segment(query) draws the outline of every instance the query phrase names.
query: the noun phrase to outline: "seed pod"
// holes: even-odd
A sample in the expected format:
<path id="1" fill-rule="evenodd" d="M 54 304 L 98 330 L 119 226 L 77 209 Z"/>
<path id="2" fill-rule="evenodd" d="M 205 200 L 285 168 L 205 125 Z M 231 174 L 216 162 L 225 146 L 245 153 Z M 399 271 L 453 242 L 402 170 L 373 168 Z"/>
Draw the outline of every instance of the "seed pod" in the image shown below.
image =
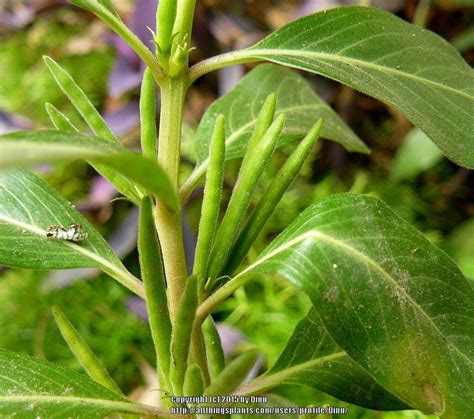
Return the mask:
<path id="1" fill-rule="evenodd" d="M 156 39 L 158 43 L 159 51 L 160 54 L 165 54 L 169 53 L 172 41 L 172 37 L 173 27 L 175 21 L 177 8 L 177 0 L 160 0 L 157 11 L 157 34 Z"/>
<path id="2" fill-rule="evenodd" d="M 198 291 L 197 287 L 198 283 L 197 277 L 193 275 L 187 280 L 185 289 L 179 303 L 177 310 L 171 338 L 171 358 L 172 356 L 171 381 L 176 395 L 182 395 L 184 377 L 187 366 L 188 358 L 196 311 L 198 304 Z"/>
<path id="3" fill-rule="evenodd" d="M 276 95 L 273 93 L 268 96 L 263 104 L 258 116 L 251 136 L 248 142 L 246 149 L 250 151 L 254 149 L 265 133 L 269 128 L 274 120 L 276 104 Z M 247 155 L 251 156 L 251 152 Z"/>
<path id="4" fill-rule="evenodd" d="M 211 286 L 220 273 L 227 261 L 241 223 L 249 204 L 258 182 L 274 150 L 284 124 L 285 119 L 284 115 L 280 115 L 273 123 L 253 149 L 248 148 L 241 168 L 226 212 L 217 232 L 215 242 L 212 250 L 208 273 L 210 280 L 209 286 Z"/>
<path id="5" fill-rule="evenodd" d="M 157 142 L 156 119 L 156 106 L 155 83 L 150 69 L 147 68 L 144 74 L 141 87 L 140 104 L 141 132 L 141 144 L 143 155 L 153 160 L 157 160 Z"/>
<path id="6" fill-rule="evenodd" d="M 225 121 L 223 115 L 219 115 L 216 120 L 213 135 L 210 144 L 210 163 L 206 175 L 206 180 L 200 220 L 199 225 L 199 230 L 196 247 L 193 273 L 203 280 L 207 279 L 206 275 L 209 256 L 215 234 L 220 206 L 222 187 L 224 176 L 225 146 Z"/>
<path id="7" fill-rule="evenodd" d="M 117 393 L 122 394 L 120 389 L 110 376 L 99 360 L 71 323 L 64 313 L 57 307 L 53 307 L 53 314 L 61 334 L 71 350 L 90 377 L 96 382 Z"/>
<path id="8" fill-rule="evenodd" d="M 255 364 L 257 358 L 257 354 L 254 350 L 240 355 L 229 363 L 226 367 L 212 382 L 204 391 L 204 395 L 208 396 L 217 395 L 227 395 L 232 393 L 245 379 Z"/>
<path id="9" fill-rule="evenodd" d="M 68 117 L 61 112 L 55 107 L 51 103 L 46 103 L 45 107 L 49 117 L 52 123 L 56 129 L 61 130 L 73 131 L 78 132 L 78 130 L 73 124 Z"/>
<path id="10" fill-rule="evenodd" d="M 319 119 L 287 160 L 261 198 L 238 237 L 231 253 L 231 257 L 223 273 L 227 275 L 231 275 L 241 262 L 245 256 L 261 230 L 268 220 L 287 189 L 300 170 L 319 135 L 323 123 L 323 119 Z"/>
<path id="11" fill-rule="evenodd" d="M 197 364 L 191 364 L 187 369 L 185 375 L 183 389 L 183 395 L 188 396 L 199 396 L 203 394 L 204 390 L 204 378 L 202 372 L 200 368 Z"/>
<path id="12" fill-rule="evenodd" d="M 170 369 L 170 353 L 171 331 L 171 324 L 167 301 L 165 279 L 161 256 L 161 251 L 156 231 L 153 215 L 153 207 L 152 200 L 148 195 L 141 200 L 138 236 L 138 247 L 142 279 L 145 291 L 147 309 L 149 318 L 149 323 L 157 357 L 158 370 L 162 371 L 162 376 L 168 377 Z"/>
<path id="13" fill-rule="evenodd" d="M 203 324 L 202 328 L 205 344 L 206 352 L 208 360 L 209 372 L 210 372 L 211 380 L 214 380 L 222 371 L 225 367 L 225 356 L 222 347 L 221 340 L 214 322 L 211 316 L 208 316 Z"/>

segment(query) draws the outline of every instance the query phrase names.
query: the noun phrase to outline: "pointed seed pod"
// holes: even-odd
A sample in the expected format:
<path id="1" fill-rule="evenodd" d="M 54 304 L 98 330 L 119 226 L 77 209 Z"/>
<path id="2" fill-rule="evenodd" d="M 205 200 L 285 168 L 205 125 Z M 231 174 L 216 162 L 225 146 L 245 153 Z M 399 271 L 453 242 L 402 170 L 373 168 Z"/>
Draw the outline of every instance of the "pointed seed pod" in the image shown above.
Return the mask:
<path id="1" fill-rule="evenodd" d="M 205 280 L 210 251 L 214 239 L 220 207 L 222 187 L 224 176 L 225 148 L 225 121 L 223 115 L 219 115 L 216 120 L 213 135 L 210 144 L 210 162 L 206 174 L 206 179 L 199 226 L 199 230 L 196 247 L 193 273 Z"/>
<path id="2" fill-rule="evenodd" d="M 259 201 L 237 239 L 228 263 L 223 272 L 227 275 L 231 275 L 241 262 L 248 252 L 249 249 L 268 220 L 285 192 L 300 170 L 318 137 L 323 124 L 323 119 L 319 119 L 300 143 L 287 160 L 277 174 Z"/>
<path id="3" fill-rule="evenodd" d="M 186 396 L 201 396 L 204 391 L 204 379 L 203 374 L 200 368 L 197 364 L 191 364 L 187 369 L 185 375 L 183 387 L 183 394 Z"/>
<path id="4" fill-rule="evenodd" d="M 198 304 L 198 278 L 193 275 L 187 279 L 185 289 L 179 303 L 177 310 L 171 338 L 171 354 L 172 360 L 170 376 L 174 391 L 176 395 L 182 395 L 184 377 L 187 367 L 191 338 L 193 330 L 196 311 Z"/>
<path id="5" fill-rule="evenodd" d="M 156 161 L 157 157 L 157 141 L 156 118 L 156 104 L 155 83 L 151 71 L 148 67 L 144 73 L 141 87 L 140 102 L 141 142 L 142 151 L 144 156 Z"/>
<path id="6" fill-rule="evenodd" d="M 161 250 L 156 231 L 153 215 L 153 203 L 151 197 L 147 196 L 142 199 L 140 210 L 138 236 L 138 248 L 142 279 L 145 291 L 147 309 L 149 320 L 150 328 L 157 358 L 158 369 L 162 372 L 162 377 L 168 377 L 170 368 L 171 322 L 167 302 L 166 288 L 164 272 L 161 256 Z"/>
<path id="7" fill-rule="evenodd" d="M 208 273 L 211 282 L 209 284 L 211 287 L 213 282 L 219 275 L 222 269 L 227 262 L 230 251 L 233 245 L 242 220 L 250 203 L 251 198 L 267 164 L 275 148 L 278 139 L 282 131 L 285 119 L 285 115 L 280 115 L 271 125 L 258 143 L 252 149 L 248 148 L 235 185 L 228 207 L 217 232 L 215 242 L 212 250 Z"/>
<path id="8" fill-rule="evenodd" d="M 257 357 L 257 353 L 254 351 L 250 351 L 242 354 L 228 364 L 225 368 L 205 390 L 203 394 L 207 396 L 218 395 L 227 395 L 232 393 L 245 379 L 255 364 Z"/>

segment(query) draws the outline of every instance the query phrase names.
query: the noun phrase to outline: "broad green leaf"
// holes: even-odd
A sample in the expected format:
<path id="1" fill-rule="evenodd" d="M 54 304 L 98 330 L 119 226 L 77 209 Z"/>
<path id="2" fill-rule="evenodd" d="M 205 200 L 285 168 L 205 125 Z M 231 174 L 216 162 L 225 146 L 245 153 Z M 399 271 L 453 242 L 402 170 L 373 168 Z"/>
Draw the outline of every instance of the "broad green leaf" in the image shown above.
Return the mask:
<path id="1" fill-rule="evenodd" d="M 453 47 L 432 32 L 408 23 L 382 10 L 362 7 L 343 7 L 317 13 L 292 22 L 267 37 L 249 49 L 234 52 L 199 63 L 190 73 L 193 79 L 211 70 L 235 63 L 261 59 L 305 70 L 331 78 L 378 99 L 396 108 L 433 140 L 448 158 L 461 165 L 474 169 L 474 72 Z"/>
<path id="2" fill-rule="evenodd" d="M 459 266 L 465 275 L 469 278 L 474 279 L 474 218 L 470 218 L 458 227 L 450 234 L 444 247 L 449 255 L 452 257 Z"/>
<path id="3" fill-rule="evenodd" d="M 398 180 L 414 177 L 420 173 L 432 167 L 442 160 L 443 154 L 441 151 L 421 130 L 415 128 L 408 133 L 403 143 L 397 152 L 394 159 L 391 175 L 393 179 Z"/>
<path id="4" fill-rule="evenodd" d="M 0 167 L 10 167 L 22 165 L 29 165 L 40 162 L 48 162 L 79 159 L 80 158 L 112 168 L 128 178 L 136 184 L 155 194 L 171 208 L 177 208 L 177 198 L 170 181 L 159 165 L 155 162 L 140 155 L 130 152 L 119 144 L 104 141 L 99 138 L 84 135 L 67 131 L 20 131 L 0 136 L 0 147 L 2 151 L 0 158 Z M 135 188 L 129 194 L 142 194 L 139 189 Z"/>
<path id="5" fill-rule="evenodd" d="M 144 295 L 142 283 L 127 271 L 106 241 L 102 237 L 74 207 L 39 177 L 24 169 L 8 169 L 0 171 L 0 264 L 13 267 L 33 269 L 64 269 L 88 267 L 100 268 L 137 294 Z M 68 227 L 72 223 L 81 224 L 88 235 L 87 239 L 80 243 L 46 238 L 46 230 L 51 225 Z"/>
<path id="6" fill-rule="evenodd" d="M 322 117 L 325 121 L 322 131 L 322 136 L 338 142 L 345 146 L 348 150 L 367 153 L 369 150 L 347 125 L 342 120 L 314 91 L 310 85 L 302 77 L 290 70 L 280 66 L 269 64 L 262 64 L 247 74 L 231 92 L 216 101 L 208 108 L 199 125 L 196 135 L 196 151 L 200 163 L 206 160 L 209 154 L 209 143 L 218 114 L 224 114 L 226 121 L 226 160 L 244 156 L 247 143 L 251 135 L 260 110 L 266 98 L 272 93 L 276 93 L 276 103 L 275 118 L 283 112 L 286 116 L 286 122 L 279 143 L 281 145 L 303 137 L 311 128 L 318 119 Z"/>
<path id="7" fill-rule="evenodd" d="M 124 413 L 133 414 L 133 417 L 142 417 L 146 415 L 161 416 L 166 413 L 150 406 L 134 403 L 77 373 L 45 361 L 7 351 L 0 349 L 0 417 L 43 418 L 100 418 L 117 413 Z"/>
<path id="8" fill-rule="evenodd" d="M 219 114 L 224 114 L 226 122 L 226 159 L 238 158 L 244 155 L 248 141 L 251 135 L 260 110 L 265 100 L 270 93 L 275 93 L 277 102 L 275 117 L 282 113 L 286 115 L 285 126 L 279 141 L 279 146 L 304 137 L 318 119 L 323 116 L 325 123 L 322 130 L 322 136 L 340 143 L 348 150 L 365 153 L 369 151 L 365 145 L 333 110 L 317 95 L 309 84 L 303 78 L 292 71 L 283 67 L 270 64 L 261 64 L 245 76 L 234 90 L 216 101 L 209 107 L 202 119 L 196 133 L 196 150 L 199 164 L 184 189 L 191 189 L 191 182 L 197 182 L 208 166 L 209 144 L 216 119 Z"/>
<path id="9" fill-rule="evenodd" d="M 372 375 L 376 381 L 406 404 L 427 413 L 443 414 L 449 418 L 468 418 L 474 408 L 474 361 L 474 292 L 459 269 L 448 256 L 390 210 L 383 202 L 369 196 L 340 194 L 326 199 L 304 211 L 262 254 L 256 261 L 236 277 L 258 272 L 277 272 L 305 291 L 311 299 L 331 337 L 358 364 Z"/>
<path id="10" fill-rule="evenodd" d="M 312 308 L 307 315 L 299 322 L 281 354 L 273 367 L 264 375 L 255 379 L 239 389 L 239 394 L 258 394 L 263 390 L 267 390 L 282 384 L 293 384 L 313 387 L 329 394 L 341 400 L 368 408 L 379 410 L 393 410 L 408 409 L 409 407 L 384 389 L 363 369 L 359 366 L 339 347 L 334 342 L 324 327 L 315 309 Z"/>

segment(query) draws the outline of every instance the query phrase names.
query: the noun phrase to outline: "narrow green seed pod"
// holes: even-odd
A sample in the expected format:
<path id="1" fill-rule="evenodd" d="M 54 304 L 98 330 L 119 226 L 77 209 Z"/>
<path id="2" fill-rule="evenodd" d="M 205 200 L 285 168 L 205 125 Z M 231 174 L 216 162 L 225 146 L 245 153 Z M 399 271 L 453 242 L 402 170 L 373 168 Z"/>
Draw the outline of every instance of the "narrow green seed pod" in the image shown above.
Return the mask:
<path id="1" fill-rule="evenodd" d="M 214 322 L 211 316 L 209 315 L 203 324 L 202 329 L 204 337 L 206 352 L 208 360 L 209 371 L 212 382 L 220 374 L 225 367 L 225 358 L 224 353 L 222 347 L 221 340 Z"/>
<path id="2" fill-rule="evenodd" d="M 318 137 L 323 124 L 323 119 L 319 119 L 300 143 L 282 167 L 259 201 L 238 237 L 231 253 L 231 257 L 226 267 L 223 272 L 227 275 L 231 275 L 233 271 L 237 268 L 245 256 L 261 230 L 268 220 L 287 189 L 300 170 Z"/>
<path id="3" fill-rule="evenodd" d="M 142 279 L 145 291 L 146 303 L 149 319 L 149 323 L 157 357 L 158 370 L 162 372 L 162 376 L 166 381 L 170 371 L 171 322 L 168 309 L 164 271 L 161 258 L 161 251 L 156 231 L 153 215 L 153 205 L 152 200 L 148 195 L 142 199 L 140 210 L 138 235 L 138 248 Z M 162 383 L 166 385 L 170 383 Z"/>
<path id="4" fill-rule="evenodd" d="M 200 368 L 197 364 L 191 364 L 187 369 L 185 375 L 183 389 L 183 394 L 186 396 L 199 396 L 203 394 L 204 390 L 204 378 L 202 372 Z"/>
<path id="5" fill-rule="evenodd" d="M 116 393 L 123 394 L 120 389 L 110 376 L 99 360 L 71 323 L 64 313 L 57 307 L 53 307 L 53 314 L 57 325 L 63 337 L 71 350 L 87 373 L 93 380 Z"/>
<path id="6" fill-rule="evenodd" d="M 147 68 L 144 73 L 141 87 L 140 102 L 141 134 L 141 144 L 143 155 L 153 160 L 157 160 L 157 141 L 156 118 L 156 106 L 155 83 L 151 70 Z"/>
<path id="7" fill-rule="evenodd" d="M 253 150 L 265 133 L 269 128 L 273 121 L 275 116 L 276 100 L 276 93 L 271 93 L 266 99 L 262 106 L 256 121 L 254 129 L 250 138 L 248 142 L 247 149 L 250 153 L 247 155 L 252 155 L 251 151 Z"/>
<path id="8" fill-rule="evenodd" d="M 240 355 L 229 363 L 226 367 L 212 383 L 204 390 L 204 395 L 208 396 L 219 395 L 227 395 L 232 393 L 244 380 L 255 364 L 257 358 L 257 354 L 254 350 Z"/>
<path id="9" fill-rule="evenodd" d="M 280 115 L 272 124 L 261 139 L 255 146 L 253 150 L 247 150 L 246 158 L 249 155 L 245 165 L 243 163 L 226 212 L 217 232 L 215 242 L 212 251 L 209 266 L 208 275 L 211 279 L 210 285 L 216 279 L 227 262 L 230 251 L 235 241 L 236 236 L 242 221 L 258 182 L 274 150 L 284 124 L 285 119 L 284 115 Z"/>
<path id="10" fill-rule="evenodd" d="M 171 338 L 171 354 L 172 358 L 171 373 L 171 381 L 176 395 L 182 395 L 183 384 L 185 373 L 187 367 L 188 357 L 190 350 L 190 344 L 194 323 L 196 311 L 198 304 L 198 278 L 193 275 L 187 280 L 185 289 L 179 303 L 177 310 Z"/>
<path id="11" fill-rule="evenodd" d="M 62 67 L 49 57 L 45 56 L 43 58 L 55 80 L 61 89 L 67 96 L 88 125 L 97 136 L 113 141 L 119 142 L 117 138 L 110 129 L 104 120 L 83 91 L 76 83 L 73 79 Z"/>
<path id="12" fill-rule="evenodd" d="M 55 107 L 51 103 L 46 103 L 45 107 L 49 117 L 52 123 L 56 129 L 60 130 L 73 131 L 78 132 L 78 130 L 73 124 L 68 117 L 61 112 Z"/>
<path id="13" fill-rule="evenodd" d="M 200 279 L 205 279 L 210 252 L 215 235 L 220 206 L 223 180 L 224 176 L 225 148 L 225 120 L 223 115 L 219 115 L 216 120 L 213 135 L 210 144 L 210 162 L 207 170 L 201 214 L 199 225 L 199 230 L 196 247 L 193 271 Z"/>
<path id="14" fill-rule="evenodd" d="M 176 18 L 177 6 L 177 0 L 160 0 L 157 11 L 157 35 L 156 39 L 158 43 L 159 49 L 159 53 L 165 54 L 169 53 L 171 47 L 173 30 L 174 23 Z"/>

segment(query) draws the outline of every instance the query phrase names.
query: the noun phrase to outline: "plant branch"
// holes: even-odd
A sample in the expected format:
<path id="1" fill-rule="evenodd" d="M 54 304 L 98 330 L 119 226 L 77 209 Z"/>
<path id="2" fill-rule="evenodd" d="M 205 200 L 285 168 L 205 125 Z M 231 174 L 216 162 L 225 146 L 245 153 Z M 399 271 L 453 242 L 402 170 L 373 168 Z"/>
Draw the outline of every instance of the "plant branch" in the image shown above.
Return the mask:
<path id="1" fill-rule="evenodd" d="M 228 66 L 252 62 L 262 61 L 262 59 L 255 57 L 255 51 L 249 50 L 239 50 L 219 55 L 202 61 L 189 68 L 189 79 L 191 83 L 200 77 L 208 73 Z"/>

